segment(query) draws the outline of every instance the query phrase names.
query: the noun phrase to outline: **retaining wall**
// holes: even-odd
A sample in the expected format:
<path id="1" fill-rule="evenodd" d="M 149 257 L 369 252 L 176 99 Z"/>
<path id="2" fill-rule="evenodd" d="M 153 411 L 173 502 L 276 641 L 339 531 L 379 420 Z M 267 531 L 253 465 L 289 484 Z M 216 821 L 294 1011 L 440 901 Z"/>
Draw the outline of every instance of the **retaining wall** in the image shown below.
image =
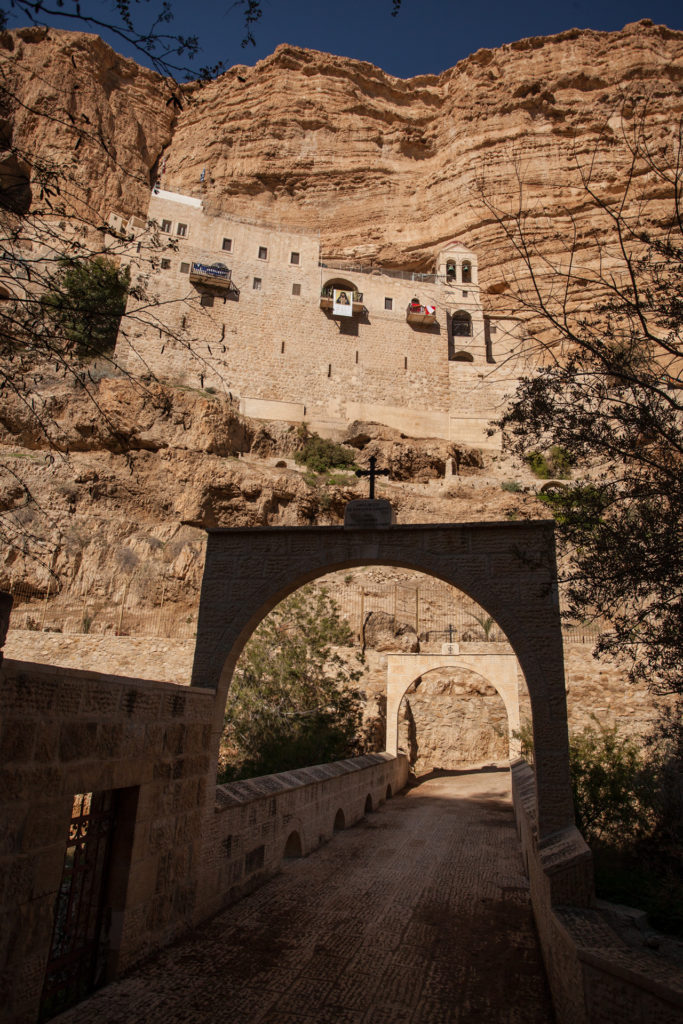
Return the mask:
<path id="1" fill-rule="evenodd" d="M 604 1024 L 615 1021 L 625 1024 L 681 1024 L 683 1020 L 683 981 L 679 966 L 647 951 L 628 946 L 609 925 L 603 913 L 595 907 L 590 850 L 576 829 L 567 829 L 542 846 L 538 845 L 536 823 L 536 785 L 533 771 L 525 761 L 519 759 L 511 767 L 513 799 L 517 824 L 530 883 L 532 904 L 558 1024 Z"/>

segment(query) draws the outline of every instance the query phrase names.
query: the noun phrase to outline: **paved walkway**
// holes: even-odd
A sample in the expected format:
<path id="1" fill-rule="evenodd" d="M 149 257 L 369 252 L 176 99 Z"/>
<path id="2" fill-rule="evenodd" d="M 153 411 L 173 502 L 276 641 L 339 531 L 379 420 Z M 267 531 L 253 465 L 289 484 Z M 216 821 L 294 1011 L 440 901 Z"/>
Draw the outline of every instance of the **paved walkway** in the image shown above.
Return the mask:
<path id="1" fill-rule="evenodd" d="M 60 1024 L 272 1024 L 550 1024 L 554 1020 L 540 958 L 511 808 L 508 772 L 484 772 L 429 779 L 386 805 L 309 857 L 289 863 L 281 875 L 120 982 L 111 985 L 59 1018 Z"/>

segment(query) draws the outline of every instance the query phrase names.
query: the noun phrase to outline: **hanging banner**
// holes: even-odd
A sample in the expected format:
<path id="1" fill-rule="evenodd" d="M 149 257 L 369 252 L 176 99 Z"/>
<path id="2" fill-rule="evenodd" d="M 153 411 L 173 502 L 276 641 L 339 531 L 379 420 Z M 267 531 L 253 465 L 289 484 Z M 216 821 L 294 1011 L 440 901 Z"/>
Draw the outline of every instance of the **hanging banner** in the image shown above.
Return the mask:
<path id="1" fill-rule="evenodd" d="M 344 316 L 351 317 L 353 313 L 352 307 L 353 295 L 352 290 L 346 289 L 341 289 L 333 288 L 333 316 Z"/>

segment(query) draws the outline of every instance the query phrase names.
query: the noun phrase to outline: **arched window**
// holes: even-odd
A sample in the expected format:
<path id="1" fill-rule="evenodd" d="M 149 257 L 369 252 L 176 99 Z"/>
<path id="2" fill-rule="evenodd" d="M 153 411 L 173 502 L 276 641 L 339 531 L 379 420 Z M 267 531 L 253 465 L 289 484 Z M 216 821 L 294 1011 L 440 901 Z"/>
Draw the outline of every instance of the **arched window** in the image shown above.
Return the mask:
<path id="1" fill-rule="evenodd" d="M 454 260 L 448 260 L 446 266 L 446 276 L 448 282 L 455 281 L 456 277 L 456 264 Z"/>
<path id="2" fill-rule="evenodd" d="M 471 316 L 465 311 L 460 310 L 453 313 L 452 320 L 452 333 L 453 337 L 464 337 L 472 335 L 472 325 Z"/>
<path id="3" fill-rule="evenodd" d="M 365 814 L 372 813 L 373 809 L 373 805 L 372 798 L 369 793 L 366 798 L 364 812 Z"/>
<path id="4" fill-rule="evenodd" d="M 474 362 L 472 354 L 465 351 L 456 351 L 452 357 L 452 361 Z"/>
<path id="5" fill-rule="evenodd" d="M 462 283 L 471 283 L 472 279 L 472 269 L 470 261 L 463 261 L 462 268 Z"/>
<path id="6" fill-rule="evenodd" d="M 345 817 L 342 809 L 338 809 L 334 820 L 333 831 L 338 832 L 345 829 Z"/>

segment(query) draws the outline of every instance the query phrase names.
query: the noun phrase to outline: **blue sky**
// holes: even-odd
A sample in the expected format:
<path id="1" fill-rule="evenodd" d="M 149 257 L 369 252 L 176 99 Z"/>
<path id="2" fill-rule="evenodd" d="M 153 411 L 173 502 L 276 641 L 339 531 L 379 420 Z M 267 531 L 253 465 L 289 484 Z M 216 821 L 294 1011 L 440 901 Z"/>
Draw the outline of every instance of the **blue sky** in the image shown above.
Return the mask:
<path id="1" fill-rule="evenodd" d="M 238 63 L 253 64 L 284 42 L 368 61 L 399 77 L 441 72 L 481 47 L 495 47 L 527 36 L 551 34 L 573 27 L 613 30 L 644 17 L 683 30 L 683 4 L 668 1 L 644 3 L 633 0 L 570 0 L 562 3 L 534 2 L 511 3 L 499 0 L 404 0 L 398 17 L 391 17 L 391 0 L 346 0 L 342 3 L 305 0 L 263 0 L 263 18 L 255 25 L 256 46 L 240 47 L 244 31 L 241 11 L 229 0 L 171 1 L 175 15 L 169 31 L 198 35 L 203 47 L 196 66 L 213 64 L 222 59 L 229 66 Z M 108 21 L 114 17 L 112 4 L 98 0 L 82 0 L 81 9 Z M 139 26 L 147 25 L 158 0 L 133 0 L 132 8 Z M 136 55 L 112 36 L 107 39 L 119 52 Z M 59 19 L 46 19 L 62 27 L 81 27 Z M 13 18 L 9 24 L 22 23 L 22 19 Z"/>

